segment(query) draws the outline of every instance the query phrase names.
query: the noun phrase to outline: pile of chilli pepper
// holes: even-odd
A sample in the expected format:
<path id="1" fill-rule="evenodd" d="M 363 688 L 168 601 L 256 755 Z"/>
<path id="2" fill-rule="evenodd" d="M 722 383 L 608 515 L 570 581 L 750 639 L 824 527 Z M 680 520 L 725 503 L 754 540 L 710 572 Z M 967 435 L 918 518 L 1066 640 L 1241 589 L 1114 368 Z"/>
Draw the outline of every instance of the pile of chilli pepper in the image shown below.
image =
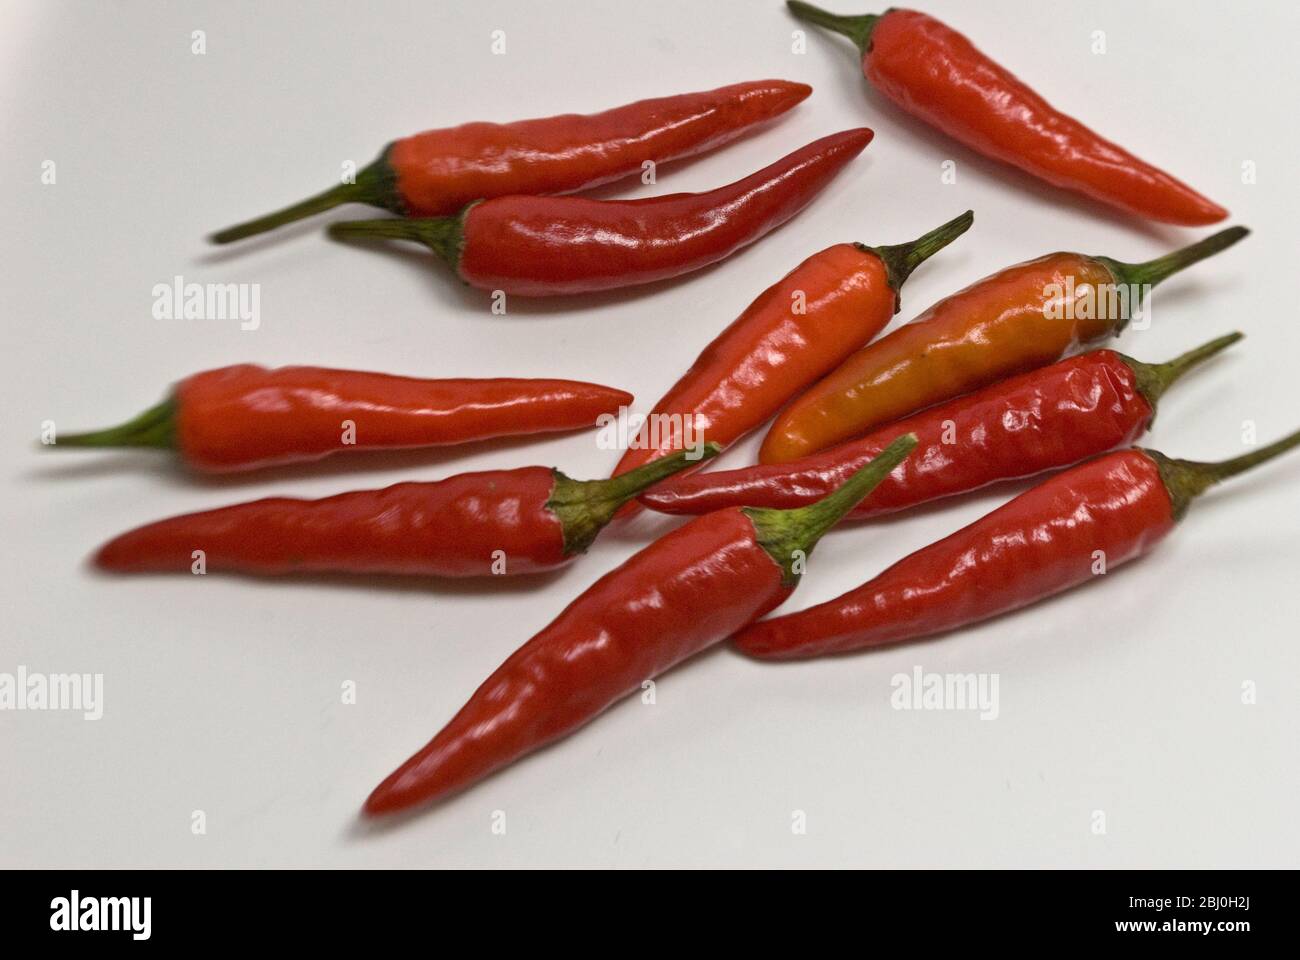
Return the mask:
<path id="1" fill-rule="evenodd" d="M 969 210 L 941 224 L 918 224 L 911 238 L 847 238 L 811 254 L 751 301 L 653 406 L 644 430 L 606 477 L 575 479 L 546 464 L 476 472 L 317 499 L 269 498 L 158 520 L 114 537 L 93 556 L 98 568 L 116 573 L 225 571 L 258 576 L 332 572 L 437 577 L 517 576 L 556 569 L 576 561 L 607 526 L 643 508 L 688 518 L 595 582 L 492 672 L 442 728 L 373 790 L 363 809 L 380 815 L 439 800 L 573 731 L 675 664 L 724 641 L 756 659 L 791 659 L 861 650 L 953 632 L 1089 581 L 1100 550 L 1110 570 L 1153 549 L 1207 488 L 1300 445 L 1300 432 L 1217 463 L 1179 459 L 1139 446 L 1167 389 L 1242 338 L 1230 331 L 1171 358 L 1139 361 L 1102 344 L 1122 332 L 1155 286 L 1240 241 L 1249 231 L 1229 227 L 1144 263 L 1055 251 L 1004 268 L 931 305 L 886 334 L 907 278 L 973 226 Z M 773 122 L 812 93 L 807 84 L 767 80 L 633 103 L 599 113 L 435 129 L 393 141 L 352 180 L 280 211 L 216 233 L 211 240 L 228 244 L 349 203 L 371 204 L 391 216 L 330 224 L 335 239 L 414 241 L 428 248 L 467 285 L 516 297 L 579 295 L 677 278 L 724 259 L 797 215 L 872 142 L 867 127 L 832 133 L 714 191 L 596 200 L 583 192 L 727 144 Z M 169 451 L 195 473 L 230 473 L 343 456 L 589 429 L 632 405 L 633 396 L 613 386 L 562 379 L 434 379 L 310 366 L 271 368 L 245 364 L 198 372 L 176 383 L 161 402 L 119 427 L 58 437 L 55 448 L 143 447 Z M 1218 223 L 1228 211 L 1058 110 L 954 29 L 917 10 L 848 17 L 790 0 L 793 16 L 853 41 L 869 84 L 905 111 L 980 154 L 1135 218 L 1191 227 Z M 769 616 L 795 590 L 817 541 L 840 521 L 861 521 L 1027 477 L 1037 483 L 965 528 L 897 561 L 846 594 L 797 612 Z M 728 470 L 702 470 L 713 456 L 765 426 L 757 464 Z M 650 422 L 695 424 L 695 443 L 682 431 L 650 432 Z"/>

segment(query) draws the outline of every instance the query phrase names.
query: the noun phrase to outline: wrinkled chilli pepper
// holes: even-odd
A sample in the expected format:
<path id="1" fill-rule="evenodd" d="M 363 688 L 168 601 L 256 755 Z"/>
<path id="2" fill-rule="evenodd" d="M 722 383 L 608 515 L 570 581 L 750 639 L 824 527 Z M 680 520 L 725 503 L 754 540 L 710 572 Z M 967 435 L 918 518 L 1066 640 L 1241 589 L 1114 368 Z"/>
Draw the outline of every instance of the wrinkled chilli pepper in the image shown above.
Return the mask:
<path id="1" fill-rule="evenodd" d="M 643 429 L 615 469 L 616 476 L 687 445 L 685 430 L 674 427 L 689 422 L 708 440 L 726 447 L 767 421 L 793 396 L 825 374 L 882 330 L 897 310 L 900 287 L 916 267 L 965 232 L 974 220 L 969 211 L 908 244 L 873 247 L 850 243 L 836 244 L 810 257 L 763 293 L 699 355 L 694 364 L 655 406 Z M 651 432 L 650 423 L 673 423 L 674 428 Z"/>
<path id="2" fill-rule="evenodd" d="M 1058 252 L 1002 270 L 935 304 L 920 316 L 848 357 L 842 365 L 793 402 L 775 421 L 759 452 L 762 463 L 788 462 L 842 442 L 921 409 L 980 388 L 1004 378 L 1052 363 L 1074 348 L 1121 332 L 1149 289 L 1171 275 L 1234 244 L 1249 232 L 1236 226 L 1180 250 L 1142 264 L 1127 264 L 1105 257 Z"/>
<path id="3" fill-rule="evenodd" d="M 881 15 L 838 16 L 797 0 L 790 0 L 788 6 L 797 17 L 849 36 L 861 50 L 863 72 L 874 87 L 902 108 L 976 151 L 1012 165 L 1055 186 L 1078 192 L 1142 218 L 1190 226 L 1216 223 L 1227 216 L 1227 211 L 1165 172 L 1142 161 L 1073 118 L 1058 111 L 1007 70 L 976 49 L 966 37 L 924 13 L 894 8 Z"/>
<path id="4" fill-rule="evenodd" d="M 364 806 L 367 814 L 389 813 L 444 796 L 465 787 L 518 758 L 576 730 L 643 683 L 728 636 L 781 603 L 797 585 L 804 561 L 819 538 L 909 452 L 916 439 L 902 436 L 882 456 L 821 502 L 792 511 L 728 509 L 695 519 L 660 538 L 596 582 L 498 668 L 438 734 L 375 789 Z"/>
<path id="5" fill-rule="evenodd" d="M 376 160 L 356 173 L 355 179 L 281 211 L 218 232 L 210 238 L 216 243 L 226 243 L 252 236 L 347 203 L 364 203 L 416 218 L 453 214 L 472 201 L 513 194 L 552 194 L 579 191 L 641 172 L 644 162 L 662 163 L 698 154 L 730 142 L 756 126 L 791 109 L 812 92 L 808 85 L 780 80 L 766 80 L 732 85 L 709 91 L 640 101 L 593 115 L 569 114 L 503 124 L 478 122 L 424 132 L 390 143 Z"/>
<path id="6" fill-rule="evenodd" d="M 485 439 L 582 428 L 630 403 L 633 395 L 613 388 L 579 381 L 548 379 L 418 379 L 367 372 L 300 366 L 271 369 L 245 363 L 198 373 L 178 383 L 167 399 L 123 425 L 96 432 L 56 437 L 54 448 L 111 447 L 148 447 L 175 450 L 187 466 L 202 472 L 229 472 L 318 459 L 339 452 L 462 444 Z"/>
<path id="7" fill-rule="evenodd" d="M 322 499 L 271 498 L 166 519 L 130 531 L 105 544 L 94 557 L 97 567 L 117 572 L 190 572 L 201 550 L 205 569 L 269 575 L 328 572 L 462 577 L 533 573 L 560 568 L 585 551 L 619 508 L 645 488 L 700 457 L 715 456 L 718 448 L 706 445 L 698 450 L 683 452 L 616 479 L 575 481 L 557 470 L 539 466 L 461 474 L 436 482 L 405 482 L 382 489 L 351 492 Z"/>
<path id="8" fill-rule="evenodd" d="M 332 224 L 328 232 L 335 237 L 373 237 L 403 239 L 423 243 L 448 262 L 465 282 L 480 289 L 532 296 L 566 294 L 624 287 L 681 275 L 723 259 L 797 215 L 870 141 L 873 133 L 864 127 L 817 140 L 744 179 L 709 192 L 676 194 L 633 200 L 595 200 L 578 197 L 505 196 L 473 204 L 456 217 L 351 221 Z"/>
<path id="9" fill-rule="evenodd" d="M 1275 443 L 1222 463 L 1205 463 L 1175 459 L 1137 447 L 1107 454 L 1054 476 L 958 532 L 904 558 L 872 580 L 838 598 L 800 612 L 756 624 L 736 636 L 737 645 L 752 656 L 774 659 L 799 658 L 854 650 L 921 638 L 969 625 L 1030 604 L 1095 578 L 1100 556 L 1107 572 L 1150 551 L 1181 519 L 1193 499 L 1213 485 L 1300 445 L 1300 431 Z"/>
<path id="10" fill-rule="evenodd" d="M 859 519 L 890 513 L 1001 481 L 1023 478 L 1070 465 L 1133 442 L 1152 425 L 1158 398 L 1182 375 L 1243 337 L 1239 332 L 1216 339 L 1163 364 L 1146 364 L 1107 349 L 1088 352 L 995 384 L 883 427 L 864 437 L 795 461 L 687 476 L 681 473 L 645 491 L 640 502 L 664 513 L 693 515 L 737 505 L 791 509 L 817 500 L 872 458 L 900 431 L 918 436 L 918 449 L 849 514 Z"/>

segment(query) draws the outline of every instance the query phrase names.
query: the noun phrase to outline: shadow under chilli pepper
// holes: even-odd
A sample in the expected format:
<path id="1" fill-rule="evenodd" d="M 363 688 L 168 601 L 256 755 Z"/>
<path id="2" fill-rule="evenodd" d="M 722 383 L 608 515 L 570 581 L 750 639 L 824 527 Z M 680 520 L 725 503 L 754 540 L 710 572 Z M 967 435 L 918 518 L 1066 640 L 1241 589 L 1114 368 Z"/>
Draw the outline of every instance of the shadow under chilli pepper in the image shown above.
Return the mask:
<path id="1" fill-rule="evenodd" d="M 603 385 L 558 379 L 420 379 L 368 372 L 299 366 L 269 369 L 249 363 L 200 372 L 179 382 L 166 400 L 125 424 L 97 432 L 59 436 L 47 449 L 138 447 L 175 450 L 187 467 L 205 473 L 233 472 L 317 460 L 333 454 L 365 450 L 423 448 L 589 427 L 633 401 L 632 394 Z"/>
<path id="2" fill-rule="evenodd" d="M 918 449 L 849 514 L 851 519 L 865 519 L 974 490 L 999 481 L 1023 478 L 1066 466 L 1134 442 L 1153 422 L 1159 397 L 1182 376 L 1243 337 L 1234 332 L 1207 343 L 1163 364 L 1146 364 L 1107 349 L 1088 352 L 1001 382 L 882 427 L 858 439 L 791 462 L 672 477 L 642 493 L 639 502 L 663 513 L 695 515 L 735 505 L 790 508 L 815 501 L 872 458 L 899 432 L 913 433 L 919 438 Z"/>
<path id="3" fill-rule="evenodd" d="M 555 620 L 516 651 L 481 686 L 435 738 L 383 781 L 366 800 L 365 813 L 383 815 L 434 800 L 466 787 L 516 759 L 576 730 L 646 681 L 726 637 L 779 604 L 790 595 L 817 540 L 915 446 L 915 438 L 903 436 L 826 499 L 794 511 L 728 509 L 697 518 L 652 543 L 584 591 Z"/>
<path id="4" fill-rule="evenodd" d="M 475 200 L 514 194 L 558 194 L 586 189 L 640 172 L 645 161 L 663 163 L 716 148 L 792 108 L 812 93 L 809 85 L 780 80 L 765 80 L 731 85 L 708 91 L 644 100 L 591 115 L 569 114 L 502 124 L 478 122 L 420 133 L 391 142 L 376 160 L 356 173 L 355 182 L 343 183 L 296 205 L 213 234 L 212 242 L 222 244 L 250 237 L 346 203 L 364 203 L 408 216 L 425 217 L 453 214 Z"/>
<path id="5" fill-rule="evenodd" d="M 1080 193 L 1142 218 L 1190 226 L 1213 224 L 1227 217 L 1227 211 L 1163 171 L 1143 161 L 1052 106 L 1010 72 L 975 48 L 966 37 L 925 13 L 893 8 L 880 15 L 838 16 L 798 0 L 789 0 L 788 7 L 795 16 L 848 36 L 861 50 L 863 73 L 874 87 L 902 108 L 978 152 L 1001 160 L 1056 186 Z"/>
<path id="6" fill-rule="evenodd" d="M 684 451 L 619 478 L 577 482 L 555 469 L 538 466 L 461 474 L 436 482 L 404 482 L 383 489 L 350 492 L 322 499 L 270 498 L 161 520 L 123 534 L 101 547 L 94 558 L 98 568 L 119 573 L 190 572 L 200 550 L 206 572 L 227 571 L 265 575 L 316 573 L 387 574 L 451 577 L 528 574 L 561 568 L 586 550 L 620 507 L 648 487 L 698 459 L 716 456 L 717 446 L 706 445 L 696 451 Z"/>
<path id="7" fill-rule="evenodd" d="M 643 284 L 692 272 L 729 256 L 794 217 L 871 141 L 873 131 L 860 127 L 817 140 L 748 177 L 709 192 L 672 194 L 635 200 L 596 200 L 578 197 L 503 196 L 472 204 L 456 217 L 347 221 L 330 225 L 331 237 L 399 239 L 423 243 L 447 262 L 464 282 L 480 289 L 527 296 L 546 296 L 597 291 Z"/>
<path id="8" fill-rule="evenodd" d="M 1077 347 L 1121 333 L 1148 290 L 1174 274 L 1235 244 L 1250 233 L 1245 227 L 1233 227 L 1149 262 L 1129 265 L 1103 256 L 1055 253 L 1006 268 L 934 304 L 920 316 L 849 356 L 842 364 L 796 399 L 777 417 L 761 445 L 759 460 L 764 464 L 788 462 L 845 441 L 930 406 L 1055 361 Z"/>
<path id="9" fill-rule="evenodd" d="M 754 624 L 734 637 L 737 648 L 763 659 L 791 659 L 846 652 L 918 639 L 960 628 L 1025 606 L 1094 579 L 1099 558 L 1107 572 L 1150 551 L 1184 515 L 1193 499 L 1215 484 L 1300 446 L 1300 431 L 1255 451 L 1217 464 L 1173 459 L 1155 451 L 1133 448 L 1103 455 L 1048 479 L 961 530 L 906 557 L 860 587 L 807 610 Z"/>

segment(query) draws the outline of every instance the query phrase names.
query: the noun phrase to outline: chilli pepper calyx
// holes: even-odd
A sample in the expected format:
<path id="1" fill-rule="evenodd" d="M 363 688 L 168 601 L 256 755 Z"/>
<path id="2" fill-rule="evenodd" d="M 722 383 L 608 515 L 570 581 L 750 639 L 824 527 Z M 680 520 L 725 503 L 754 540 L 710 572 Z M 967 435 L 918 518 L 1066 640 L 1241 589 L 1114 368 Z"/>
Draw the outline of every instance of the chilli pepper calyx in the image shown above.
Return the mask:
<path id="1" fill-rule="evenodd" d="M 397 174 L 388 159 L 393 145 L 389 144 L 373 162 L 357 171 L 352 182 L 343 182 L 303 201 L 258 218 L 235 225 L 212 234 L 208 239 L 215 244 L 226 244 L 250 237 L 334 208 L 347 203 L 361 203 L 389 210 L 398 214 L 405 214 L 406 210 L 397 186 Z"/>
<path id="2" fill-rule="evenodd" d="M 599 533 L 613 518 L 620 508 L 660 481 L 686 468 L 717 456 L 722 449 L 719 444 L 708 442 L 699 448 L 682 450 L 650 462 L 617 477 L 593 480 L 574 480 L 558 470 L 554 470 L 555 486 L 545 507 L 560 519 L 563 532 L 565 554 L 570 556 L 586 552 Z"/>
<path id="3" fill-rule="evenodd" d="M 875 254 L 885 265 L 889 286 L 895 291 L 894 313 L 901 311 L 901 286 L 919 265 L 966 232 L 973 223 L 974 215 L 971 209 L 911 242 L 893 245 L 873 246 L 854 244 L 860 251 Z"/>
<path id="4" fill-rule="evenodd" d="M 894 440 L 872 460 L 857 471 L 832 492 L 814 503 L 790 509 L 742 508 L 755 527 L 757 541 L 783 571 L 783 582 L 787 587 L 797 583 L 803 571 L 803 564 L 820 538 L 878 486 L 898 464 L 907 457 L 918 442 L 916 434 L 905 434 Z"/>
<path id="5" fill-rule="evenodd" d="M 1225 250 L 1250 234 L 1250 230 L 1242 225 L 1223 230 L 1187 246 L 1151 260 L 1135 264 L 1122 262 L 1106 256 L 1093 256 L 1091 259 L 1103 265 L 1111 274 L 1117 285 L 1136 291 L 1131 306 L 1138 306 L 1147 291 L 1169 277 L 1198 262 Z M 1121 332 L 1130 320 L 1130 309 L 1125 309 L 1114 332 Z"/>
<path id="6" fill-rule="evenodd" d="M 1232 332 L 1194 348 L 1166 362 L 1153 364 L 1136 360 L 1119 352 L 1119 357 L 1134 373 L 1136 387 L 1154 411 L 1161 396 L 1177 381 L 1188 372 L 1244 338 L 1244 333 Z"/>
<path id="7" fill-rule="evenodd" d="M 851 39 L 864 56 L 870 49 L 872 30 L 884 14 L 846 15 L 838 15 L 799 0 L 787 0 L 787 6 L 791 13 L 797 18 L 839 33 Z"/>
<path id="8" fill-rule="evenodd" d="M 386 218 L 332 223 L 326 231 L 334 239 L 371 238 L 409 240 L 423 244 L 445 261 L 454 270 L 458 269 L 465 242 L 464 222 L 470 212 L 481 200 L 467 205 L 459 214 L 450 217 L 412 218 Z"/>
<path id="9" fill-rule="evenodd" d="M 1231 459 L 1215 462 L 1205 462 L 1171 458 L 1157 451 L 1144 448 L 1138 448 L 1154 461 L 1170 497 L 1174 519 L 1179 520 L 1184 516 L 1193 500 L 1212 486 L 1264 463 L 1300 446 L 1300 431 L 1296 431 L 1268 445 Z"/>
<path id="10" fill-rule="evenodd" d="M 88 447 L 144 447 L 162 449 L 174 448 L 177 401 L 172 395 L 128 421 L 116 426 L 100 430 L 62 436 L 56 435 L 53 447 L 83 448 Z"/>

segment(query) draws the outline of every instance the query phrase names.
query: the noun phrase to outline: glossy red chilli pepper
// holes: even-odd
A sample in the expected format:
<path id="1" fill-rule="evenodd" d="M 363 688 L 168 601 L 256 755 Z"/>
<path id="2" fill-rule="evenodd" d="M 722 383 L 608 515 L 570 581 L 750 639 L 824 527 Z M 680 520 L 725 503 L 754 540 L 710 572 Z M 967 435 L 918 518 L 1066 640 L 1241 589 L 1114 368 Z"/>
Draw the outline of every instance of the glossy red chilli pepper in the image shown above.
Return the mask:
<path id="1" fill-rule="evenodd" d="M 505 196 L 470 205 L 458 217 L 353 221 L 332 224 L 328 231 L 335 237 L 375 237 L 411 240 L 425 244 L 446 260 L 466 283 L 482 289 L 531 296 L 568 294 L 624 287 L 681 275 L 719 261 L 778 227 L 803 209 L 870 141 L 873 133 L 866 128 L 842 132 L 813 142 L 747 178 L 705 193 L 684 193 L 633 200 L 595 200 L 578 197 Z"/>
<path id="2" fill-rule="evenodd" d="M 1250 232 L 1237 226 L 1215 234 L 1189 246 L 1142 264 L 1126 264 L 1107 257 L 1058 252 L 1004 269 L 936 303 L 918 317 L 851 355 L 837 368 L 792 402 L 774 421 L 759 452 L 760 463 L 785 463 L 847 440 L 912 413 L 1011 376 L 1051 363 L 1074 349 L 1121 332 L 1156 284 L 1185 268 L 1231 246 Z"/>
<path id="3" fill-rule="evenodd" d="M 699 514 L 731 506 L 791 508 L 815 501 L 873 458 L 900 432 L 913 433 L 919 441 L 917 450 L 852 511 L 851 518 L 860 519 L 890 513 L 942 498 L 974 490 L 999 481 L 1022 478 L 1070 465 L 1115 448 L 1131 444 L 1151 426 L 1159 396 L 1182 375 L 1243 337 L 1235 332 L 1208 343 L 1164 364 L 1145 364 L 1110 350 L 1091 351 L 998 383 L 878 429 L 864 437 L 786 464 L 763 465 L 693 475 L 679 474 L 647 490 L 639 499 L 643 504 L 669 514 Z"/>
<path id="4" fill-rule="evenodd" d="M 376 490 L 357 491 L 317 500 L 276 497 L 166 519 L 133 530 L 106 543 L 94 557 L 97 567 L 116 572 L 191 572 L 201 550 L 204 572 L 227 571 L 267 575 L 332 572 L 462 577 L 535 573 L 561 567 L 585 551 L 616 511 L 633 496 L 696 459 L 715 455 L 718 448 L 706 445 L 613 480 L 576 481 L 553 469 L 539 466 L 461 474 L 436 482 L 407 482 Z"/>
<path id="5" fill-rule="evenodd" d="M 762 294 L 702 352 L 693 365 L 657 404 L 614 472 L 618 475 L 688 445 L 687 426 L 724 448 L 764 423 L 792 397 L 820 378 L 881 331 L 897 310 L 900 287 L 916 267 L 965 232 L 974 220 L 969 211 L 908 244 L 874 247 L 849 243 L 836 244 L 810 257 Z"/>
<path id="6" fill-rule="evenodd" d="M 267 368 L 246 363 L 198 373 L 180 382 L 166 400 L 125 424 L 97 432 L 56 437 L 54 448 L 149 447 L 175 450 L 189 467 L 202 472 L 229 472 L 318 459 L 331 454 L 359 450 L 398 449 L 458 444 L 492 438 L 576 429 L 594 425 L 600 417 L 629 404 L 633 396 L 621 390 L 585 382 L 549 379 L 419 379 L 367 372 L 311 367 Z"/>
<path id="7" fill-rule="evenodd" d="M 959 531 L 904 558 L 872 580 L 838 598 L 800 612 L 753 625 L 735 637 L 737 646 L 753 656 L 772 659 L 799 658 L 854 650 L 916 639 L 953 630 L 1030 604 L 1083 583 L 1149 551 L 1174 527 L 1194 498 L 1210 486 L 1300 445 L 1300 431 L 1270 445 L 1220 464 L 1171 459 L 1155 451 L 1133 448 L 1106 454 L 1054 476 Z"/>
<path id="8" fill-rule="evenodd" d="M 451 215 L 475 200 L 513 194 L 556 194 L 582 190 L 638 173 L 645 162 L 663 163 L 716 148 L 792 108 L 812 92 L 808 85 L 780 80 L 767 80 L 731 85 L 714 90 L 640 101 L 593 115 L 570 114 L 506 123 L 475 123 L 424 132 L 392 142 L 373 163 L 358 171 L 354 179 L 291 207 L 214 234 L 212 242 L 225 243 L 258 234 L 348 202 L 365 203 L 411 217 Z"/>
<path id="9" fill-rule="evenodd" d="M 976 49 L 966 37 L 925 13 L 893 8 L 880 15 L 838 16 L 797 0 L 789 0 L 788 6 L 797 17 L 841 33 L 853 40 L 862 53 L 862 70 L 872 85 L 902 108 L 973 149 L 1014 166 L 1053 185 L 1080 193 L 1139 217 L 1189 226 L 1216 223 L 1227 216 L 1226 210 L 1163 171 L 1143 161 L 1053 107 L 1003 67 Z"/>
<path id="10" fill-rule="evenodd" d="M 425 746 L 373 790 L 365 806 L 367 814 L 389 813 L 442 797 L 467 786 L 516 759 L 576 730 L 646 681 L 721 640 L 781 603 L 795 587 L 807 556 L 819 538 L 910 450 L 915 438 L 901 437 L 884 455 L 824 500 L 795 511 L 727 510 L 694 519 L 646 547 L 581 594 L 555 620 L 516 651 L 480 687 L 449 723 Z"/>

